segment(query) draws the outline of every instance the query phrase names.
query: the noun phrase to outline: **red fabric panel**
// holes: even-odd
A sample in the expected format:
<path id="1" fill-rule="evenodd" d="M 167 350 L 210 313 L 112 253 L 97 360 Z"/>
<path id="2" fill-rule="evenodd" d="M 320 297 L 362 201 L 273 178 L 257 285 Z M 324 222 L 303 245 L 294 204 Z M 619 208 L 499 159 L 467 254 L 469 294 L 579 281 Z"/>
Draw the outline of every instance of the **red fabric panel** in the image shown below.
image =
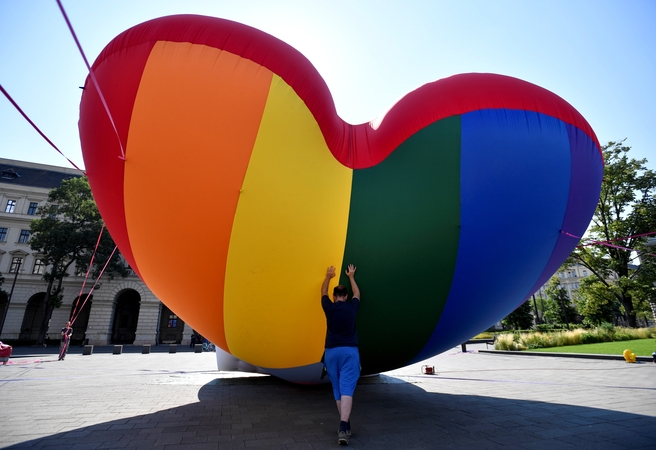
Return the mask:
<path id="1" fill-rule="evenodd" d="M 450 116 L 463 114 L 482 109 L 502 109 L 531 111 L 551 116 L 579 128 L 591 138 L 601 153 L 600 145 L 594 132 L 582 115 L 567 102 L 553 93 L 536 85 L 516 78 L 494 74 L 469 73 L 456 75 L 427 84 L 406 95 L 379 121 L 380 125 L 375 129 L 369 124 L 352 126 L 351 135 L 341 146 L 331 147 L 339 161 L 352 160 L 349 166 L 356 168 L 363 168 L 375 165 L 386 157 L 409 136 L 436 121 Z M 368 152 L 363 152 L 362 148 L 367 148 Z M 357 154 L 352 148 L 358 148 Z"/>
<path id="2" fill-rule="evenodd" d="M 269 69 L 287 82 L 306 103 L 323 131 L 330 146 L 338 146 L 330 142 L 340 142 L 345 123 L 337 116 L 332 98 L 327 86 L 312 64 L 301 53 L 282 41 L 257 29 L 239 23 L 217 18 L 193 15 L 177 15 L 150 20 L 127 30 L 113 40 L 102 52 L 93 66 L 94 71 L 101 61 L 121 58 L 131 46 L 148 43 L 150 48 L 158 41 L 186 42 L 205 45 L 225 50 L 257 63 Z"/>
<path id="3" fill-rule="evenodd" d="M 101 54 L 98 60 L 103 61 L 131 46 L 163 40 L 201 44 L 223 49 L 253 61 L 271 70 L 287 82 L 304 101 L 315 117 L 333 154 L 342 164 L 355 169 L 369 167 L 381 161 L 409 136 L 428 125 L 443 118 L 480 109 L 523 109 L 553 116 L 581 129 L 599 146 L 598 140 L 590 126 L 578 112 L 560 97 L 538 86 L 515 78 L 493 74 L 467 74 L 457 75 L 427 84 L 408 94 L 390 110 L 376 129 L 370 124 L 351 125 L 344 122 L 337 116 L 331 94 L 325 82 L 307 59 L 292 47 L 270 35 L 242 24 L 218 18 L 190 15 L 179 15 L 155 19 L 136 26 L 119 35 Z"/>
<path id="4" fill-rule="evenodd" d="M 131 250 L 125 219 L 123 181 L 124 161 L 119 158 L 121 154 L 119 143 L 106 111 L 91 80 L 87 77 L 80 107 L 79 129 L 86 170 L 94 196 L 101 214 L 115 242 L 119 247 L 123 256 L 139 276 L 139 271 Z M 120 52 L 109 54 L 102 53 L 93 65 L 94 72 L 116 125 L 124 149 L 128 158 L 127 140 L 133 106 L 143 70 L 153 43 L 147 42 L 140 45 L 126 48 L 124 46 Z"/>

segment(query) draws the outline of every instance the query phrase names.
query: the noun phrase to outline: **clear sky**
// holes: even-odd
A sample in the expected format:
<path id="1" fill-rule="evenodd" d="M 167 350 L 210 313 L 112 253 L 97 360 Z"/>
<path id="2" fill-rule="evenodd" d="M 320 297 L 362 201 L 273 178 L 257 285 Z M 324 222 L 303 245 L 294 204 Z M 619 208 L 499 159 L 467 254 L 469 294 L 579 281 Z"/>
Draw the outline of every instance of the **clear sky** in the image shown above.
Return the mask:
<path id="1" fill-rule="evenodd" d="M 277 37 L 299 50 L 313 63 L 330 88 L 340 117 L 351 123 L 370 122 L 408 92 L 428 82 L 462 72 L 493 72 L 520 78 L 553 91 L 578 109 L 593 127 L 601 143 L 626 138 L 634 158 L 649 158 L 648 166 L 656 170 L 656 148 L 654 144 L 656 84 L 656 0 L 497 0 L 493 1 L 413 0 L 327 0 L 206 0 L 62 0 L 90 64 L 110 40 L 129 27 L 159 16 L 187 13 L 221 17 L 253 26 Z M 47 136 L 74 162 L 83 168 L 77 125 L 81 90 L 87 71 L 55 0 L 0 0 L 0 83 Z M 70 164 L 49 146 L 0 94 L 0 157 L 64 166 Z"/>

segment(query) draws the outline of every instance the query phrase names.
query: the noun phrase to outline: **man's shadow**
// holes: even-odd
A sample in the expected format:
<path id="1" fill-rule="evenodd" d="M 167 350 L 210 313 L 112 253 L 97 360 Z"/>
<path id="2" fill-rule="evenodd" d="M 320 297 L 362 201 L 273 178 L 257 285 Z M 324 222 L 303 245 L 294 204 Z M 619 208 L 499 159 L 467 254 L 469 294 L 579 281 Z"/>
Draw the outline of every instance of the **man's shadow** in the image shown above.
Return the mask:
<path id="1" fill-rule="evenodd" d="M 445 448 L 479 449 L 512 448 L 656 448 L 653 435 L 656 428 L 656 417 L 584 407 L 523 400 L 427 392 L 417 384 L 382 375 L 361 379 L 355 394 L 354 409 L 351 418 L 353 430 L 350 446 L 354 448 L 389 449 L 422 449 Z M 309 448 L 318 449 L 337 448 L 336 434 L 339 421 L 330 385 L 305 386 L 288 383 L 274 377 L 218 378 L 200 387 L 196 403 L 85 427 L 17 444 L 7 448 L 146 448 L 179 449 L 268 448 L 286 449 Z"/>

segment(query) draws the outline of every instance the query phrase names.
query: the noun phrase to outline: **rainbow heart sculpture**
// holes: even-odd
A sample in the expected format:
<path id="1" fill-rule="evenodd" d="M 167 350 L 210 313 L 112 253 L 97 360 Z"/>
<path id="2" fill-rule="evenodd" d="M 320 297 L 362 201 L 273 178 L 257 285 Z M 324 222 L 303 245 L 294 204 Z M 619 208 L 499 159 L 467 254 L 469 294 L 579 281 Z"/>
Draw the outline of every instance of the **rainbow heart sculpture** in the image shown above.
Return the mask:
<path id="1" fill-rule="evenodd" d="M 296 382 L 313 382 L 319 377 L 326 323 L 320 304 L 320 287 L 327 267 L 355 264 L 363 299 L 357 324 L 364 375 L 397 368 L 443 352 L 489 327 L 519 306 L 559 268 L 587 227 L 599 195 L 603 164 L 599 143 L 591 127 L 573 107 L 550 91 L 514 78 L 492 74 L 462 74 L 427 84 L 407 95 L 376 121 L 352 126 L 338 117 L 327 85 L 306 58 L 285 43 L 258 30 L 226 20 L 199 16 L 170 16 L 139 24 L 118 36 L 101 52 L 92 69 L 108 108 L 88 78 L 81 102 L 80 133 L 87 172 L 99 209 L 122 254 L 151 290 L 186 322 L 228 354 L 263 371 Z"/>

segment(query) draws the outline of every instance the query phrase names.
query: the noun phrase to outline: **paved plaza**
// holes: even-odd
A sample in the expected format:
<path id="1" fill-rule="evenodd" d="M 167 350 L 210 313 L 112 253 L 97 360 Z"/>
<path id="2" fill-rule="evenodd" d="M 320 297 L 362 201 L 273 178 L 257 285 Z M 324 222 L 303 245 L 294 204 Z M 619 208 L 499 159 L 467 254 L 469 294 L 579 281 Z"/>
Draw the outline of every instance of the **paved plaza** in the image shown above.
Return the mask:
<path id="1" fill-rule="evenodd" d="M 60 363 L 53 352 L 39 353 L 33 349 L 17 349 L 8 366 L 0 366 L 0 448 L 75 449 L 222 449 L 245 448 L 272 449 L 335 449 L 338 417 L 329 385 L 299 386 L 275 378 L 216 371 L 215 354 L 189 352 L 140 354 L 135 351 L 116 355 L 102 351 L 84 357 L 78 349 Z M 570 449 L 656 449 L 656 364 L 601 360 L 485 354 L 472 351 L 461 354 L 459 347 L 422 363 L 361 380 L 355 394 L 350 447 L 374 449 Z M 422 374 L 422 365 L 434 365 L 437 375 Z"/>

